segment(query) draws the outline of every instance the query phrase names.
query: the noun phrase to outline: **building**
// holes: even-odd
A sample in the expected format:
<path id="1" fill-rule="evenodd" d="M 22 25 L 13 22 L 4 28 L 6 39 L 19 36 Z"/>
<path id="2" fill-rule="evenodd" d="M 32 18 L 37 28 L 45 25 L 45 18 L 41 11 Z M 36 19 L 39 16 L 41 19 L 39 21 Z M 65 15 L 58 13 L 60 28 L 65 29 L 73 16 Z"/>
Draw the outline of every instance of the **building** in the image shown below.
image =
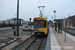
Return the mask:
<path id="1" fill-rule="evenodd" d="M 67 19 L 68 26 L 72 25 L 74 28 L 75 24 L 75 15 L 71 16 L 70 15 Z"/>

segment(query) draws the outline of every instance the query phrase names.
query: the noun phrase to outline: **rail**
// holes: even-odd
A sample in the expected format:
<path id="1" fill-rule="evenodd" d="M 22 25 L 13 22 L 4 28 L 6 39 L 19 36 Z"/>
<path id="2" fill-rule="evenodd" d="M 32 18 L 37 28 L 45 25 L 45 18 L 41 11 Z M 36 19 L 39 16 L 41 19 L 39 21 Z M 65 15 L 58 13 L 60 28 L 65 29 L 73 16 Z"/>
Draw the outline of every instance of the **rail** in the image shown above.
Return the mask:
<path id="1" fill-rule="evenodd" d="M 44 50 L 45 50 L 46 41 L 47 37 L 42 36 L 44 37 L 40 36 L 42 37 L 38 36 L 40 37 L 37 36 L 32 36 L 32 37 L 28 39 L 19 45 L 14 47 L 15 48 L 10 49 L 13 50 L 40 50 L 42 48 Z M 44 40 L 44 41 L 43 42 L 43 40 Z M 44 46 L 44 47 L 43 48 L 43 46 Z"/>
<path id="2" fill-rule="evenodd" d="M 36 38 L 30 42 L 25 48 L 25 50 L 27 50 L 27 49 L 36 39 Z"/>
<path id="3" fill-rule="evenodd" d="M 38 43 L 37 47 L 34 47 L 35 48 L 35 50 L 39 50 L 40 46 L 44 38 L 43 37 L 40 38 L 40 40 L 37 42 L 36 40 L 39 38 L 37 37 L 33 41 L 29 43 L 29 45 L 27 45 L 24 50 L 29 50 L 29 47 L 34 45 L 31 45 L 35 43 L 36 46 L 36 43 Z M 39 41 L 40 41 L 40 42 Z M 38 42 L 39 42 L 39 43 Z M 34 49 L 33 49 L 34 50 Z"/>
<path id="4" fill-rule="evenodd" d="M 42 42 L 43 42 L 44 38 L 43 38 L 36 49 L 37 50 L 39 50 L 40 47 Z"/>
<path id="5" fill-rule="evenodd" d="M 67 28 L 66 31 L 67 32 L 75 36 L 75 29 L 71 28 Z M 64 31 L 65 31 L 65 30 L 64 29 Z"/>

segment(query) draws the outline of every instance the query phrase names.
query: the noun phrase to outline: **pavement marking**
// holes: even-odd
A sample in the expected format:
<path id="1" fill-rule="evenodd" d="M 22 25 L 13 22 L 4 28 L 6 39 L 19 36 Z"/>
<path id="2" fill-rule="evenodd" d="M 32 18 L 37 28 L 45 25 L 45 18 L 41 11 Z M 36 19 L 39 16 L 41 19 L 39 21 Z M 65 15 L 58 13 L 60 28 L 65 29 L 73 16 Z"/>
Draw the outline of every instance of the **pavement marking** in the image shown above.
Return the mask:
<path id="1" fill-rule="evenodd" d="M 51 50 L 61 50 L 59 45 L 54 34 L 52 29 L 50 27 L 50 33 L 51 45 Z"/>
<path id="2" fill-rule="evenodd" d="M 74 41 L 75 41 L 75 37 L 71 35 L 66 32 L 66 36 L 67 34 L 67 36 Z M 63 31 L 62 32 L 64 35 L 65 33 L 64 31 Z"/>
<path id="3" fill-rule="evenodd" d="M 0 47 L 4 46 L 5 45 L 7 44 L 5 43 L 0 43 Z"/>
<path id="4" fill-rule="evenodd" d="M 8 42 L 9 43 L 10 43 L 16 40 L 16 38 L 14 38 L 14 39 Z"/>

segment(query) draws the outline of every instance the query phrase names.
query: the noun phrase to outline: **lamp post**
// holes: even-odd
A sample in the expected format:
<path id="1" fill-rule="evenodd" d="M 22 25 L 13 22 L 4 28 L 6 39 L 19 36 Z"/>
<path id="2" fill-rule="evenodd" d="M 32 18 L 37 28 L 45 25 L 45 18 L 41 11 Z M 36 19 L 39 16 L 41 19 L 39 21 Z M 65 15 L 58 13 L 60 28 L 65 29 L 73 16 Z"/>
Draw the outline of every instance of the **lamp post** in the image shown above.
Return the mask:
<path id="1" fill-rule="evenodd" d="M 29 19 L 30 21 L 31 23 L 31 18 Z"/>
<path id="2" fill-rule="evenodd" d="M 30 29 L 30 35 L 32 35 L 32 31 Z M 31 18 L 29 19 L 30 21 L 30 26 L 31 24 Z"/>
<path id="3" fill-rule="evenodd" d="M 54 21 L 56 18 L 56 11 L 52 11 L 54 12 Z"/>
<path id="4" fill-rule="evenodd" d="M 57 30 L 57 23 L 54 21 L 55 29 L 56 32 Z M 54 20 L 56 19 L 56 11 L 52 11 L 54 12 Z"/>
<path id="5" fill-rule="evenodd" d="M 17 36 L 19 36 L 19 0 L 17 0 Z"/>

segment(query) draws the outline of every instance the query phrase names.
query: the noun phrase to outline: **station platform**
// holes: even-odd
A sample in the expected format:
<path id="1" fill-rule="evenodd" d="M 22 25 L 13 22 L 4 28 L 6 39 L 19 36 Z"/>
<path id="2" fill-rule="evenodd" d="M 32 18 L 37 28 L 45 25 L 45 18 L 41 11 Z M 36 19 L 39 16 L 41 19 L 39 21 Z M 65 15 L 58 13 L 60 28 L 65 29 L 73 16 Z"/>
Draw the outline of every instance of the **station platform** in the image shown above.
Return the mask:
<path id="1" fill-rule="evenodd" d="M 62 32 L 62 34 L 55 31 L 55 29 L 51 27 L 49 27 L 50 31 L 50 49 L 53 50 L 75 50 L 75 36 L 73 36 L 69 34 L 66 33 L 66 41 L 64 41 L 65 39 L 65 32 Z"/>

